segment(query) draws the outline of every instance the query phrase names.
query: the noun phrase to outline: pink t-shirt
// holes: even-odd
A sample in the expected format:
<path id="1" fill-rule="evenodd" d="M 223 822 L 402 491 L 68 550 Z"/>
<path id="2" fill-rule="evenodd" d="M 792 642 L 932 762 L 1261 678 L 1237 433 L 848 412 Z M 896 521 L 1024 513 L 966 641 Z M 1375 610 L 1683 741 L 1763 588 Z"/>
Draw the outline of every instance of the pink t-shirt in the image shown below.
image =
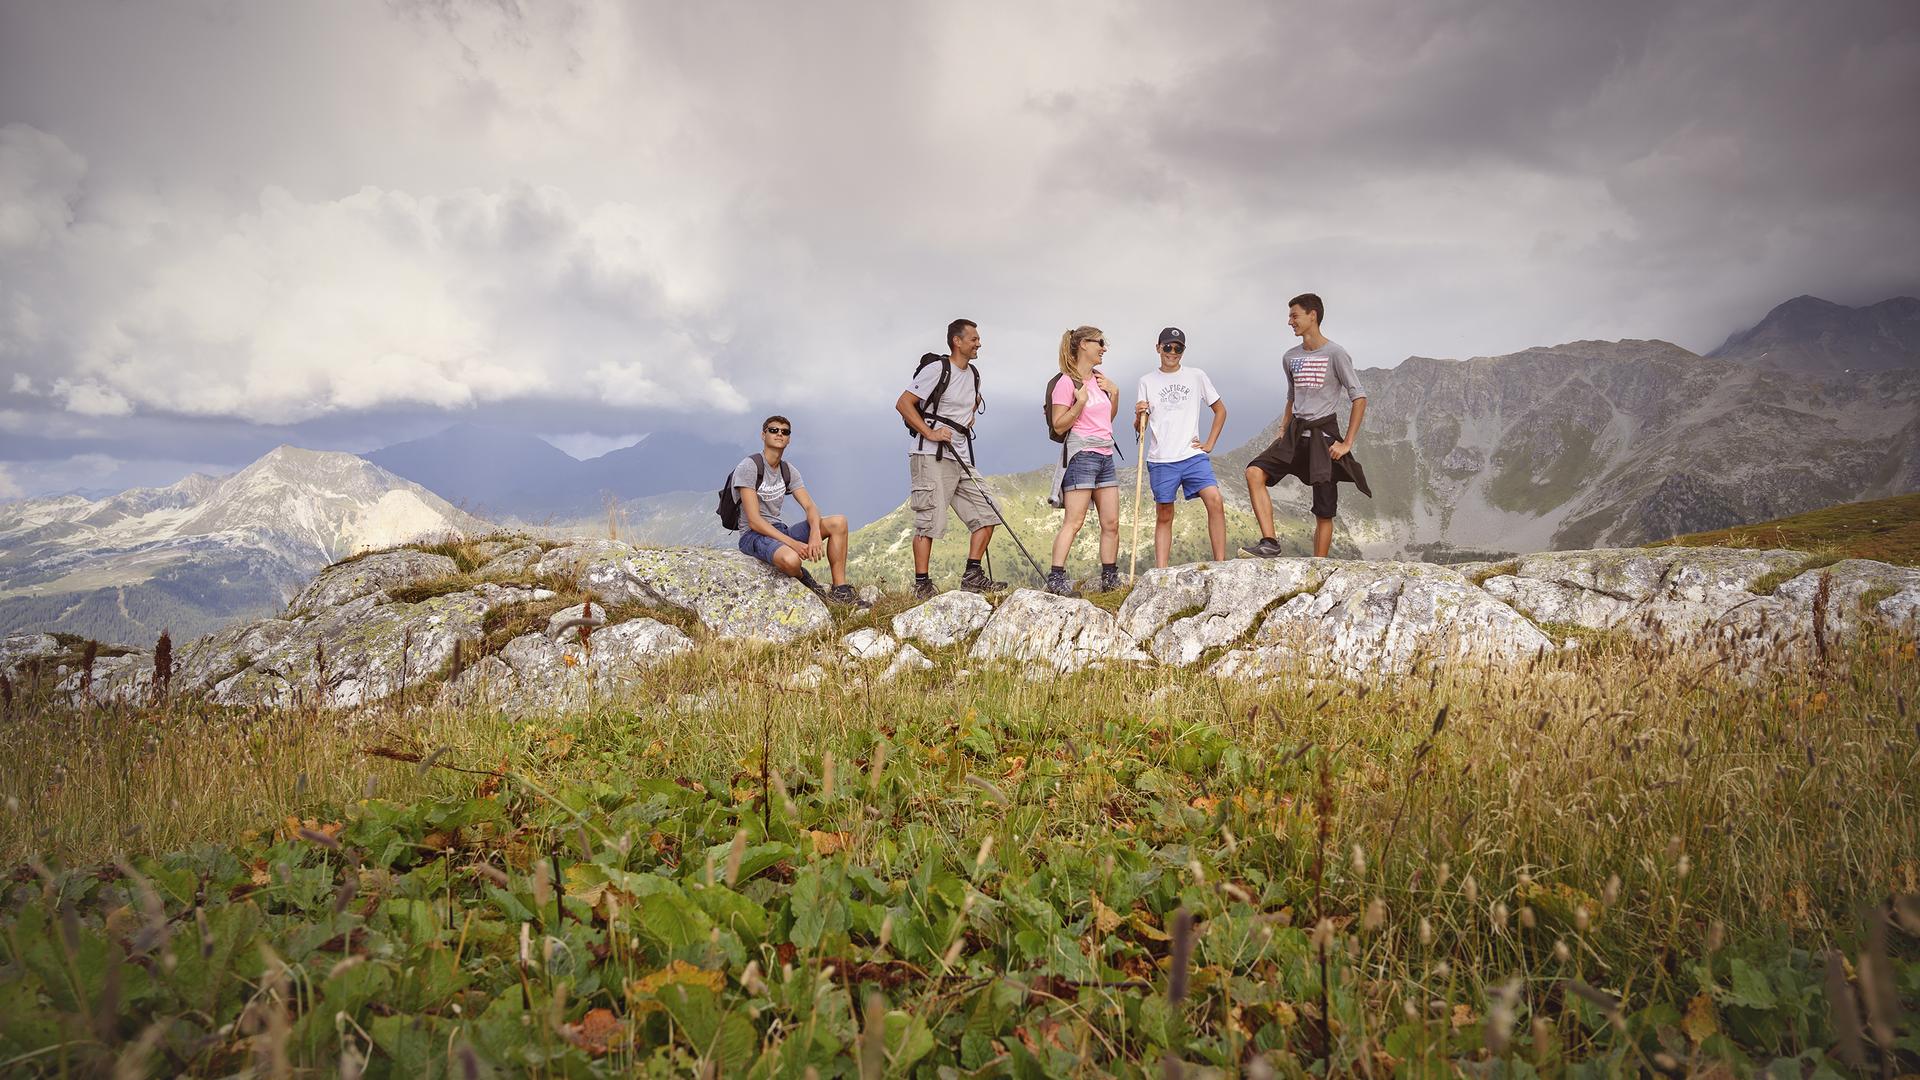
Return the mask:
<path id="1" fill-rule="evenodd" d="M 1114 432 L 1111 399 L 1094 379 L 1087 382 L 1088 396 L 1086 407 L 1070 428 L 1070 432 L 1083 436 L 1102 438 L 1111 442 Z M 1071 379 L 1063 375 L 1055 384 L 1051 400 L 1054 405 L 1071 407 L 1075 395 L 1075 387 Z M 1113 453 L 1111 447 L 1087 449 L 1109 456 Z"/>

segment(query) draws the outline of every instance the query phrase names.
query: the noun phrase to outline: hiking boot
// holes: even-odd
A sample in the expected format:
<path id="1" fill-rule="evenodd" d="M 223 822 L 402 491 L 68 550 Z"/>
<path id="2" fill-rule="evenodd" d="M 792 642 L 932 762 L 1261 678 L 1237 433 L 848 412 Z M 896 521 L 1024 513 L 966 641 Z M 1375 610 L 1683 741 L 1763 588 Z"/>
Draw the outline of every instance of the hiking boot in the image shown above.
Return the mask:
<path id="1" fill-rule="evenodd" d="M 872 607 L 871 603 L 861 600 L 853 586 L 849 584 L 834 585 L 823 597 L 829 604 L 840 606 L 852 606 L 864 609 Z"/>
<path id="2" fill-rule="evenodd" d="M 974 568 L 967 570 L 961 579 L 961 588 L 976 593 L 1003 592 L 1007 586 L 1005 582 L 990 579 L 983 569 Z"/>
<path id="3" fill-rule="evenodd" d="M 1263 537 L 1255 544 L 1243 546 L 1240 550 L 1245 554 L 1261 558 L 1275 558 L 1284 554 L 1284 550 L 1275 538 Z"/>
<path id="4" fill-rule="evenodd" d="M 1121 587 L 1122 579 L 1117 569 L 1110 570 L 1102 568 L 1098 582 L 1098 592 L 1111 592 Z"/>
<path id="5" fill-rule="evenodd" d="M 1068 574 L 1063 570 L 1049 571 L 1045 585 L 1046 591 L 1055 595 L 1070 597 L 1078 595 Z"/>
<path id="6" fill-rule="evenodd" d="M 936 585 L 930 579 L 923 582 L 917 580 L 912 586 L 910 592 L 915 599 L 922 600 L 928 600 L 934 597 L 939 591 Z"/>

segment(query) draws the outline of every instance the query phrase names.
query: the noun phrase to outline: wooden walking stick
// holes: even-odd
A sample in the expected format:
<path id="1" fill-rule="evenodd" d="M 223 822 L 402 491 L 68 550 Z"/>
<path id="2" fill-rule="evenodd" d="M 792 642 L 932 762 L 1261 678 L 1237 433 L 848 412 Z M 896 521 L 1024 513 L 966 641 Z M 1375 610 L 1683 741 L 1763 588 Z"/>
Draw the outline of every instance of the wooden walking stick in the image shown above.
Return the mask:
<path id="1" fill-rule="evenodd" d="M 1129 582 L 1137 581 L 1137 564 L 1141 506 L 1142 487 L 1147 465 L 1144 455 L 1145 425 L 1144 418 L 1137 416 L 1139 441 L 1136 459 L 1136 477 L 1130 561 L 1129 566 Z"/>

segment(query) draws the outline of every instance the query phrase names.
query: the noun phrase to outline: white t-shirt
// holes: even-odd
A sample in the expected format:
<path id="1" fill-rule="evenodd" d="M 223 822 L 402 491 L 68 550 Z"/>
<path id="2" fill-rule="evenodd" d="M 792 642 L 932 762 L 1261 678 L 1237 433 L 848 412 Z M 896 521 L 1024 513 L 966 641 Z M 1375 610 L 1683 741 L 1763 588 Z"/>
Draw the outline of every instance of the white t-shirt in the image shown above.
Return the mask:
<path id="1" fill-rule="evenodd" d="M 1203 438 L 1199 423 L 1203 410 L 1208 410 L 1221 397 L 1202 369 L 1184 366 L 1173 374 L 1157 370 L 1140 377 L 1135 400 L 1149 402 L 1147 461 L 1153 463 L 1177 462 L 1206 452 L 1192 444 L 1196 438 Z"/>
<path id="2" fill-rule="evenodd" d="M 936 415 L 947 422 L 929 421 L 931 427 L 939 428 L 966 429 L 973 424 L 979 399 L 977 374 L 972 363 L 963 368 L 956 364 L 952 368 L 951 376 L 938 404 Z M 943 364 L 935 362 L 926 365 L 912 381 L 906 389 L 924 404 L 939 380 Z M 964 430 L 956 430 L 950 446 L 969 466 L 973 463 Z M 925 440 L 916 433 L 909 436 L 911 454 L 935 454 L 941 445 Z"/>

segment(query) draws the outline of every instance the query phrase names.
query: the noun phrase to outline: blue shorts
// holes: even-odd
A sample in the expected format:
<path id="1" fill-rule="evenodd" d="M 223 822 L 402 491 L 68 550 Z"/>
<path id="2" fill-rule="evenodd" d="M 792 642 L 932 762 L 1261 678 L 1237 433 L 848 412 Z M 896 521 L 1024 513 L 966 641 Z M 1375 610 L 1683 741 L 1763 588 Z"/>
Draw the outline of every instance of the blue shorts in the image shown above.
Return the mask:
<path id="1" fill-rule="evenodd" d="M 1156 504 L 1167 504 L 1175 501 L 1177 489 L 1184 488 L 1187 500 L 1197 498 L 1206 488 L 1218 486 L 1210 461 L 1210 455 L 1198 453 L 1181 461 L 1165 463 L 1148 462 L 1149 481 Z"/>
<path id="2" fill-rule="evenodd" d="M 742 552 L 768 563 L 772 563 L 775 552 L 784 546 L 779 541 L 748 528 L 743 530 L 737 545 Z M 810 540 L 809 522 L 802 521 L 792 526 L 778 522 L 772 523 L 772 527 L 787 536 L 804 543 Z"/>
<path id="3" fill-rule="evenodd" d="M 1118 487 L 1117 472 L 1113 454 L 1104 454 L 1091 450 L 1082 450 L 1073 456 L 1066 467 L 1062 485 L 1063 491 Z"/>

